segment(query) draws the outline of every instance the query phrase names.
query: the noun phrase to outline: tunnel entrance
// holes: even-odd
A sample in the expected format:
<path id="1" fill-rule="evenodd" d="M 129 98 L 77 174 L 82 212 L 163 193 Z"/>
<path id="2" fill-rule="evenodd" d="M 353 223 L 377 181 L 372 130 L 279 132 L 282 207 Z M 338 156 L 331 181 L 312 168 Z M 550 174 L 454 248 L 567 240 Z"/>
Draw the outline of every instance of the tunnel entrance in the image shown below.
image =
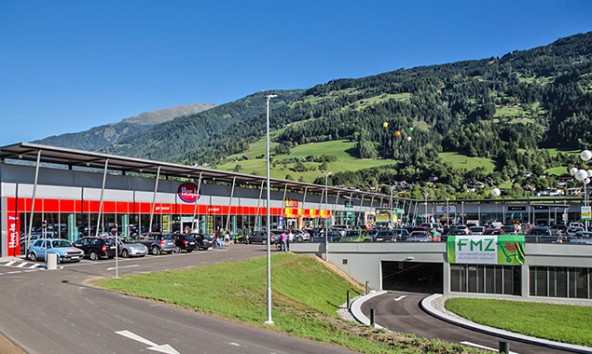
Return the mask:
<path id="1" fill-rule="evenodd" d="M 382 286 L 383 290 L 433 293 L 443 293 L 443 270 L 444 264 L 440 263 L 426 263 L 404 262 L 382 261 L 381 265 L 382 269 Z"/>

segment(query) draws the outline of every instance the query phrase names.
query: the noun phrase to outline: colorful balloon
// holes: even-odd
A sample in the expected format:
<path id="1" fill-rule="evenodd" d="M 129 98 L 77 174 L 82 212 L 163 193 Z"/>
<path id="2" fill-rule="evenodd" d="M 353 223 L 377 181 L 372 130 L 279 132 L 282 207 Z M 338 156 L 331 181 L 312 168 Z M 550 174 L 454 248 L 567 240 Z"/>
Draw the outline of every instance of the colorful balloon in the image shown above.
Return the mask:
<path id="1" fill-rule="evenodd" d="M 387 128 L 388 126 L 388 122 L 384 122 L 383 125 L 384 128 Z"/>
<path id="2" fill-rule="evenodd" d="M 398 137 L 402 134 L 401 133 L 400 131 L 396 131 L 395 134 L 396 137 Z"/>
<path id="3" fill-rule="evenodd" d="M 407 136 L 407 140 L 410 141 L 413 139 L 409 136 L 408 138 Z"/>
<path id="4" fill-rule="evenodd" d="M 408 129 L 410 133 L 411 132 L 413 131 L 413 127 L 409 127 Z"/>

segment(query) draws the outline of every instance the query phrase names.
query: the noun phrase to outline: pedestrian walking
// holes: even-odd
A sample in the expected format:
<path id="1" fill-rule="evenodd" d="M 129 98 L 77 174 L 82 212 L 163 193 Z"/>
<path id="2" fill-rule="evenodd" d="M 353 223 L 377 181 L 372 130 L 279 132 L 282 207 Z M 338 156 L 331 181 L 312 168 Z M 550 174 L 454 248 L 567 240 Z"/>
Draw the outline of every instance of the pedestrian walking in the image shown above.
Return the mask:
<path id="1" fill-rule="evenodd" d="M 287 249 L 288 236 L 285 231 L 282 231 L 281 236 L 280 234 L 281 250 L 282 251 L 284 252 L 288 250 Z"/>

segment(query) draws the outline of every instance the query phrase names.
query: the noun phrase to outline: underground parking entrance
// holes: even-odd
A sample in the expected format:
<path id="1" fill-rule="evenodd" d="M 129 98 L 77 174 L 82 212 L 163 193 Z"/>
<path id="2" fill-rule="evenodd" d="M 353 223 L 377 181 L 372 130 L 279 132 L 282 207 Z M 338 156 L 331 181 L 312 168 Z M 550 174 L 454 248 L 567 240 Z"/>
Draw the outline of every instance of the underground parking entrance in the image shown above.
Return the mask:
<path id="1" fill-rule="evenodd" d="M 382 290 L 430 293 L 443 293 L 443 270 L 444 264 L 440 263 L 401 262 L 391 261 L 381 261 L 382 275 Z"/>

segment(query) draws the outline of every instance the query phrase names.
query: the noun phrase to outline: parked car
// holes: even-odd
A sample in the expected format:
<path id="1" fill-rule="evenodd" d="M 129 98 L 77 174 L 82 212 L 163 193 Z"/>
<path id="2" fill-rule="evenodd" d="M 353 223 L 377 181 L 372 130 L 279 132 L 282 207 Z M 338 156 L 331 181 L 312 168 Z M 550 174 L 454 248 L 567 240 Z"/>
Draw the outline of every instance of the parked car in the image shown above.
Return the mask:
<path id="1" fill-rule="evenodd" d="M 373 239 L 374 242 L 395 242 L 397 241 L 397 237 L 394 231 L 392 230 L 379 230 L 375 235 Z"/>
<path id="2" fill-rule="evenodd" d="M 340 242 L 342 236 L 340 231 L 333 231 L 331 230 L 327 232 L 327 241 L 330 243 L 336 242 Z M 325 231 L 322 231 L 315 236 L 311 242 L 324 243 L 325 241 Z"/>
<path id="3" fill-rule="evenodd" d="M 123 238 L 119 240 L 119 255 L 124 258 L 133 257 L 141 257 L 145 256 L 148 252 L 148 248 L 144 245 L 130 238 Z"/>
<path id="4" fill-rule="evenodd" d="M 410 234 L 410 233 L 407 229 L 403 228 L 397 228 L 393 229 L 393 231 L 395 234 L 398 242 L 399 241 L 405 241 L 408 237 Z"/>
<path id="5" fill-rule="evenodd" d="M 443 241 L 447 241 L 448 237 L 451 236 L 466 236 L 470 234 L 465 231 L 469 229 L 461 228 L 459 229 L 449 229 L 446 234 L 441 235 L 441 240 Z"/>
<path id="6" fill-rule="evenodd" d="M 502 235 L 506 234 L 504 230 L 501 228 L 487 228 L 483 233 L 483 235 Z"/>
<path id="7" fill-rule="evenodd" d="M 245 242 L 248 244 L 255 243 L 260 243 L 264 245 L 268 244 L 267 243 L 267 232 L 265 231 L 251 231 L 246 238 Z"/>
<path id="8" fill-rule="evenodd" d="M 571 236 L 575 236 L 577 232 L 585 231 L 584 227 L 578 226 L 571 226 L 566 229 L 566 234 L 568 237 Z"/>
<path id="9" fill-rule="evenodd" d="M 471 234 L 469 229 L 466 225 L 462 224 L 457 224 L 455 225 L 454 225 L 453 229 L 457 230 L 461 230 L 465 232 L 465 235 Z"/>
<path id="10" fill-rule="evenodd" d="M 154 255 L 158 255 L 164 253 L 170 254 L 175 251 L 176 247 L 173 234 L 151 233 L 146 233 L 148 234 L 141 235 L 138 241 L 146 246 L 149 250 L 150 254 Z"/>
<path id="11" fill-rule="evenodd" d="M 311 239 L 311 235 L 305 230 L 294 229 L 292 232 L 294 236 L 293 242 L 301 242 L 310 241 Z"/>
<path id="12" fill-rule="evenodd" d="M 192 234 L 196 242 L 197 248 L 199 250 L 206 250 L 213 247 L 214 242 L 213 238 L 209 235 L 205 234 Z"/>
<path id="13" fill-rule="evenodd" d="M 340 242 L 370 242 L 371 240 L 370 236 L 366 230 L 346 230 L 345 232 L 345 236 L 341 237 L 341 238 Z"/>
<path id="14" fill-rule="evenodd" d="M 69 241 L 62 239 L 38 239 L 31 243 L 26 253 L 26 258 L 32 261 L 45 260 L 45 254 L 56 254 L 58 263 L 65 262 L 79 262 L 84 256 L 84 251 L 74 247 Z"/>
<path id="15" fill-rule="evenodd" d="M 518 230 L 516 226 L 512 224 L 510 225 L 503 225 L 501 229 L 507 234 L 517 234 L 518 232 Z"/>
<path id="16" fill-rule="evenodd" d="M 572 244 L 579 244 L 592 245 L 592 231 L 579 231 L 574 235 L 570 237 L 568 237 L 568 242 Z"/>
<path id="17" fill-rule="evenodd" d="M 460 235 L 464 236 L 468 235 L 467 231 L 464 229 L 449 229 L 447 233 L 446 234 L 447 236 L 454 235 Z"/>
<path id="18" fill-rule="evenodd" d="M 473 226 L 469 228 L 470 234 L 471 235 L 483 235 L 485 231 L 485 227 L 481 226 Z"/>
<path id="19" fill-rule="evenodd" d="M 409 236 L 406 241 L 407 242 L 432 242 L 432 236 L 430 232 L 426 231 L 413 231 Z"/>
<path id="20" fill-rule="evenodd" d="M 552 234 L 551 230 L 547 227 L 535 227 L 529 230 L 528 229 L 527 235 L 532 236 L 552 236 Z"/>
<path id="21" fill-rule="evenodd" d="M 191 253 L 193 251 L 197 248 L 197 244 L 195 239 L 193 236 L 184 234 L 175 234 L 174 237 L 175 244 L 175 248 L 174 252 L 177 253 L 181 253 L 182 251 L 186 251 L 187 253 Z"/>
<path id="22" fill-rule="evenodd" d="M 114 258 L 116 254 L 117 247 L 113 238 L 84 237 L 77 240 L 73 243 L 73 246 L 80 249 L 84 251 L 84 255 L 90 259 L 95 261 L 101 258 Z"/>

